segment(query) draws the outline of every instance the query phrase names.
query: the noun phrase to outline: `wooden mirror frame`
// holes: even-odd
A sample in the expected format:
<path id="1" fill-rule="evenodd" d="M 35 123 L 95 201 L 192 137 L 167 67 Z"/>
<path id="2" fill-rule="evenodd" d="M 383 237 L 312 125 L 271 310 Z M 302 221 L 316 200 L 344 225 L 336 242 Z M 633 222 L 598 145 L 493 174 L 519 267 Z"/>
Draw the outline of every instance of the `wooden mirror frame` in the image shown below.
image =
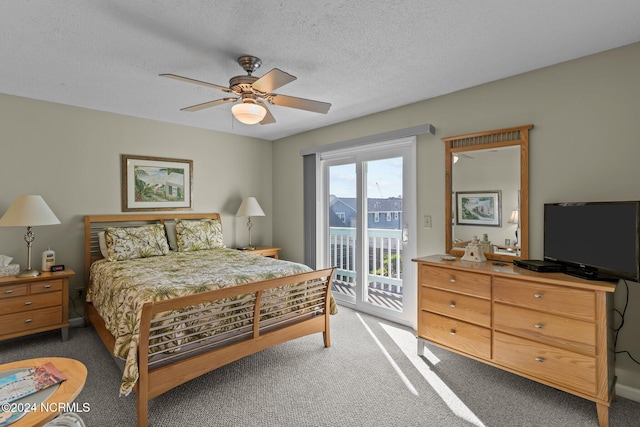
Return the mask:
<path id="1" fill-rule="evenodd" d="M 513 146 L 520 146 L 520 232 L 519 237 L 520 255 L 516 256 L 492 253 L 484 253 L 487 259 L 511 262 L 515 259 L 527 259 L 529 246 L 528 213 L 529 200 L 528 193 L 529 171 L 528 162 L 529 130 L 533 128 L 532 124 L 522 126 L 475 133 L 450 137 L 442 138 L 446 145 L 445 158 L 445 191 L 446 195 L 445 210 L 446 228 L 445 232 L 446 240 L 446 253 L 453 255 L 462 256 L 464 251 L 453 249 L 452 225 L 451 221 L 453 209 L 452 202 L 452 158 L 453 154 L 477 150 Z"/>

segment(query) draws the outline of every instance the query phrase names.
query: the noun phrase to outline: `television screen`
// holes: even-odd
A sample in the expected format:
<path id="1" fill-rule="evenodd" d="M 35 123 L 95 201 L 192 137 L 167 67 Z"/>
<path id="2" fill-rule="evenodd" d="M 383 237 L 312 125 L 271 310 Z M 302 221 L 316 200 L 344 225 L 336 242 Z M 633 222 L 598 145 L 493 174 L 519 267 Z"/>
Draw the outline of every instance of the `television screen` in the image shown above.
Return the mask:
<path id="1" fill-rule="evenodd" d="M 600 279 L 622 278 L 639 281 L 639 234 L 638 219 L 640 202 L 591 202 L 589 203 L 566 203 L 544 204 L 544 260 L 556 261 L 567 265 L 569 272 L 589 278 Z"/>

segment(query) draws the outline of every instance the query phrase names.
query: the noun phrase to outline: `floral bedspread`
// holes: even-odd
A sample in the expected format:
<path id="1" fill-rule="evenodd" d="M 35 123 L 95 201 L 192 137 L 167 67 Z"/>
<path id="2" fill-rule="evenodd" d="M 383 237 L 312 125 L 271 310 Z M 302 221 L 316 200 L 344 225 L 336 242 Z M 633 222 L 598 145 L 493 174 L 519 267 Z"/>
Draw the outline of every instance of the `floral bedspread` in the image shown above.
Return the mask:
<path id="1" fill-rule="evenodd" d="M 120 393 L 125 395 L 129 394 L 138 378 L 137 351 L 141 310 L 144 303 L 197 293 L 242 284 L 265 280 L 311 271 L 306 265 L 256 255 L 233 249 L 213 249 L 188 252 L 171 252 L 166 255 L 125 261 L 111 262 L 104 260 L 97 261 L 91 265 L 90 285 L 87 294 L 87 300 L 91 302 L 104 320 L 106 327 L 115 337 L 114 355 L 125 359 L 125 368 L 122 379 Z M 332 315 L 336 310 L 332 300 Z"/>

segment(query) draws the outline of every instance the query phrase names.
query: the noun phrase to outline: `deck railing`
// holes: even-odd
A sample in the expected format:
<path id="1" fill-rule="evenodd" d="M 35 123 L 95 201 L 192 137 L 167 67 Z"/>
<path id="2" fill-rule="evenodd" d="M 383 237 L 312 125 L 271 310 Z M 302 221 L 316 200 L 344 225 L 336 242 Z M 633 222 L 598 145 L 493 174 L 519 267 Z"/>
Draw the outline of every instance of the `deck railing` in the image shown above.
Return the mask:
<path id="1" fill-rule="evenodd" d="M 391 229 L 377 229 L 369 228 L 368 233 L 368 250 L 369 258 L 367 275 L 368 287 L 387 291 L 395 293 L 402 294 L 402 231 Z M 349 283 L 355 283 L 356 277 L 356 229 L 345 227 L 330 227 L 330 236 L 331 265 L 337 267 L 334 280 Z"/>

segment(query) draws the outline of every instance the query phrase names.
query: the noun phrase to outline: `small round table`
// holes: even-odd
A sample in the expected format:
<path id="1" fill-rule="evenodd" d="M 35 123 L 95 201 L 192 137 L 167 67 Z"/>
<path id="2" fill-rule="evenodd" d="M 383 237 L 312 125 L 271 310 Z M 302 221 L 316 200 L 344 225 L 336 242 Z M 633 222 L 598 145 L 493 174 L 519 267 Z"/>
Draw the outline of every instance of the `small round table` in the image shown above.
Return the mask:
<path id="1" fill-rule="evenodd" d="M 50 362 L 66 377 L 66 380 L 56 385 L 52 386 L 57 388 L 47 399 L 39 403 L 55 403 L 50 408 L 64 409 L 64 404 L 73 402 L 83 388 L 87 377 L 87 370 L 83 363 L 73 359 L 54 357 L 49 357 L 45 358 L 38 358 L 18 361 L 0 365 L 0 377 L 2 377 L 2 372 L 22 368 L 35 367 Z M 39 426 L 43 425 L 54 418 L 60 413 L 59 410 L 50 412 L 42 411 L 41 406 L 34 410 L 10 425 L 12 427 L 18 427 Z"/>

